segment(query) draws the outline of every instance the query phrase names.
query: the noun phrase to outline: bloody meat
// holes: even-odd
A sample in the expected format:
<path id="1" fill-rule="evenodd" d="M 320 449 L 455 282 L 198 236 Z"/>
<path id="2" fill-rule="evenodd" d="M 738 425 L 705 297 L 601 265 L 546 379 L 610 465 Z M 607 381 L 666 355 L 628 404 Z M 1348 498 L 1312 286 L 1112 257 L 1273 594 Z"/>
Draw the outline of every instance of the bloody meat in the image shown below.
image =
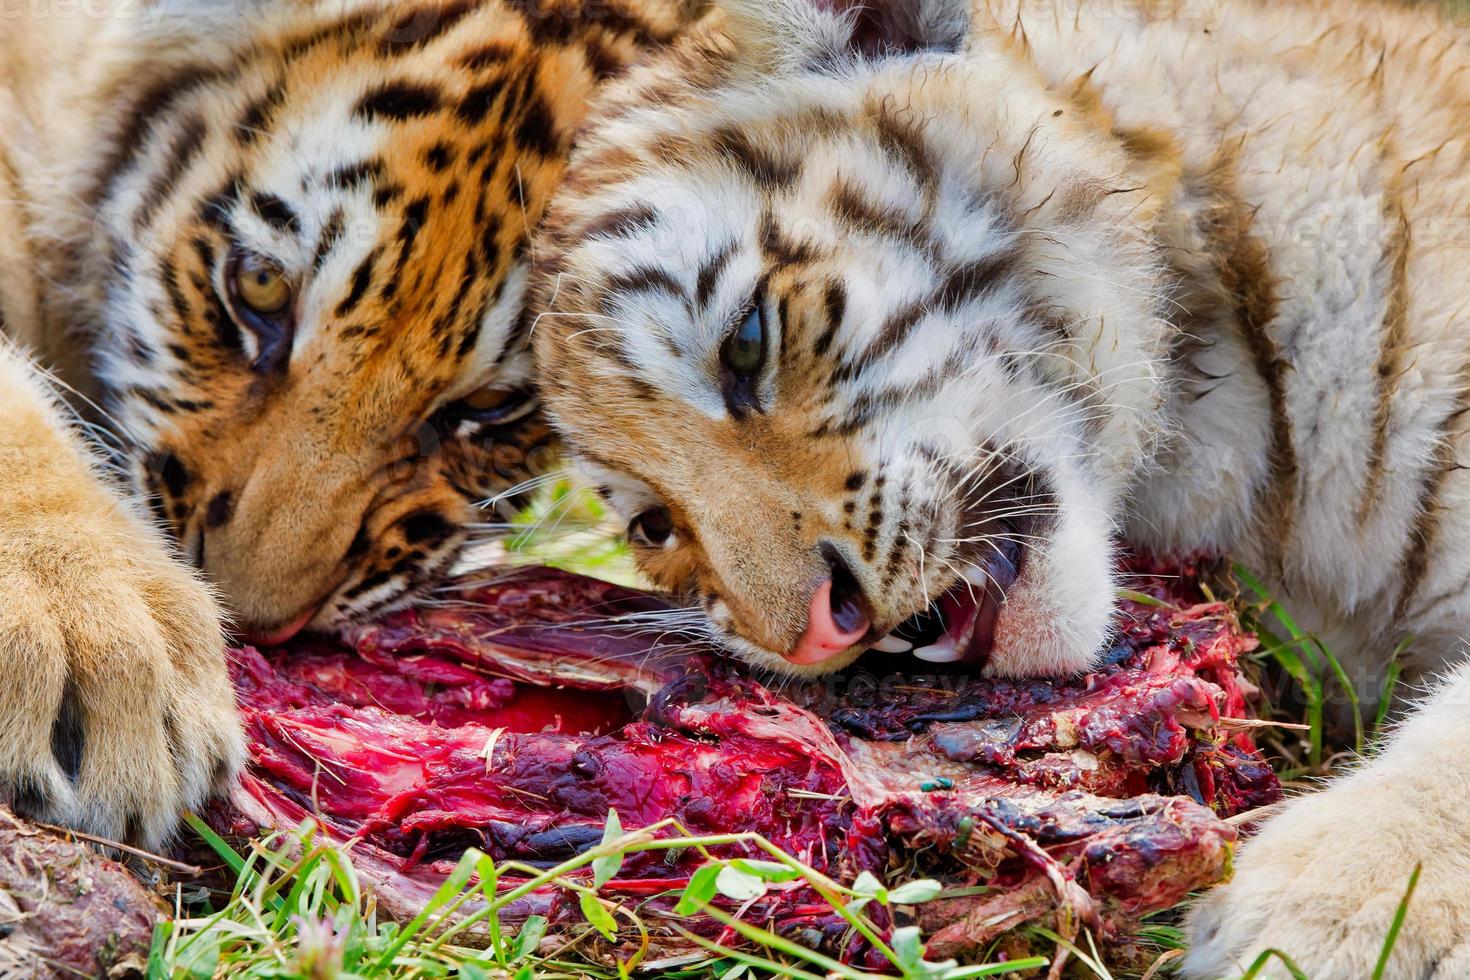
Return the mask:
<path id="1" fill-rule="evenodd" d="M 163 904 L 126 868 L 69 835 L 21 820 L 0 805 L 0 977 L 141 977 L 146 967 L 154 926 L 166 913 Z"/>
<path id="2" fill-rule="evenodd" d="M 674 816 L 692 833 L 754 831 L 839 880 L 906 862 L 950 884 L 994 886 L 985 895 L 934 901 L 920 910 L 937 952 L 963 954 L 1013 926 L 1062 910 L 1110 938 L 1226 874 L 1236 833 L 1225 818 L 1278 798 L 1279 785 L 1237 721 L 1248 716 L 1248 691 L 1236 660 L 1255 645 L 1226 605 L 1205 600 L 1189 573 L 1149 576 L 1134 583 L 1152 598 L 1120 603 L 1115 644 L 1096 671 L 1062 682 L 993 680 L 892 655 L 869 655 L 843 674 L 801 683 L 755 676 L 688 636 L 665 628 L 661 599 L 591 579 L 538 567 L 460 583 L 451 601 L 398 613 L 334 640 L 304 639 L 288 650 L 236 649 L 233 666 L 253 760 L 230 804 L 212 814 L 220 828 L 234 833 L 290 827 L 314 813 L 331 839 L 351 842 L 360 873 L 377 891 L 380 907 L 400 916 L 417 912 L 467 846 L 546 868 L 599 842 L 609 808 L 631 829 Z M 689 850 L 631 855 L 604 894 L 637 897 L 645 921 L 664 915 L 702 858 Z M 844 924 L 799 887 L 773 892 L 750 913 L 779 930 L 836 943 Z M 502 917 L 511 922 L 534 911 L 564 925 L 576 920 L 575 902 L 554 891 L 533 895 Z"/>

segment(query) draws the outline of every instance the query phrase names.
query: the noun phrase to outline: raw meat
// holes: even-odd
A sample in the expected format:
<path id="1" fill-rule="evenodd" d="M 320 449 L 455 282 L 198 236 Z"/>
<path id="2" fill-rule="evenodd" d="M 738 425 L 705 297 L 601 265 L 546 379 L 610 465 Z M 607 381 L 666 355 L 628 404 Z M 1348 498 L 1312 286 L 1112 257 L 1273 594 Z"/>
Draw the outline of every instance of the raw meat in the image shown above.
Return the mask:
<path id="1" fill-rule="evenodd" d="M 467 846 L 545 868 L 597 843 L 610 807 L 630 829 L 673 816 L 692 833 L 755 831 L 841 881 L 904 861 L 952 885 L 993 885 L 985 895 L 939 900 L 920 909 L 938 952 L 963 954 L 1013 926 L 1063 909 L 1109 938 L 1226 874 L 1236 833 L 1224 818 L 1278 798 L 1278 783 L 1237 723 L 1248 715 L 1248 689 L 1237 673 L 1237 658 L 1255 645 L 1225 605 L 1205 601 L 1188 570 L 1135 582 L 1152 600 L 1122 602 L 1115 647 L 1095 672 L 1064 682 L 989 680 L 895 655 L 870 655 L 842 674 L 809 682 L 758 678 L 663 623 L 664 604 L 654 597 L 550 569 L 524 569 L 482 582 L 460 582 L 456 600 L 402 612 L 334 640 L 306 639 L 288 650 L 237 649 L 233 665 L 254 761 L 230 803 L 212 814 L 220 829 L 239 834 L 263 827 L 288 828 L 315 812 L 329 836 L 351 844 L 360 872 L 378 891 L 380 907 L 404 916 L 416 912 Z M 657 924 L 702 858 L 688 850 L 632 855 L 603 893 L 638 899 L 643 919 Z M 845 925 L 803 887 L 772 890 L 749 914 L 777 929 L 837 946 Z M 576 901 L 553 891 L 530 896 L 505 919 L 539 912 L 558 924 L 577 921 Z"/>
<path id="2" fill-rule="evenodd" d="M 162 918 L 163 906 L 128 869 L 70 837 L 21 820 L 0 805 L 0 977 L 108 977 L 141 976 L 146 965 L 155 922 Z"/>

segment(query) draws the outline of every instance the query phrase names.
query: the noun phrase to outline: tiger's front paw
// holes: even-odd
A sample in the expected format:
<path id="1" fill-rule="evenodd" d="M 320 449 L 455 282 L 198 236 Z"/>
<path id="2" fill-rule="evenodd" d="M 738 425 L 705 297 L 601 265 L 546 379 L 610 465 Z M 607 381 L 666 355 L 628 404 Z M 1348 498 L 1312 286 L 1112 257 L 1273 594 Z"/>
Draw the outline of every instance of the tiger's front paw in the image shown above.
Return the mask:
<path id="1" fill-rule="evenodd" d="M 1266 823 L 1260 834 L 1243 846 L 1233 882 L 1207 893 L 1190 914 L 1190 947 L 1184 974 L 1198 980 L 1239 977 L 1266 950 L 1280 950 L 1311 978 L 1370 978 L 1416 866 L 1422 869 L 1384 975 L 1391 978 L 1470 977 L 1470 816 L 1458 791 L 1421 767 L 1400 769 L 1382 760 L 1320 793 L 1300 799 Z M 1281 959 L 1274 957 L 1258 977 L 1290 977 Z"/>
<path id="2" fill-rule="evenodd" d="M 216 604 L 208 591 L 172 557 L 150 529 L 101 486 L 60 490 L 61 505 L 0 511 L 0 797 L 23 815 L 154 848 L 172 832 L 181 812 L 227 786 L 240 768 L 242 745 Z"/>

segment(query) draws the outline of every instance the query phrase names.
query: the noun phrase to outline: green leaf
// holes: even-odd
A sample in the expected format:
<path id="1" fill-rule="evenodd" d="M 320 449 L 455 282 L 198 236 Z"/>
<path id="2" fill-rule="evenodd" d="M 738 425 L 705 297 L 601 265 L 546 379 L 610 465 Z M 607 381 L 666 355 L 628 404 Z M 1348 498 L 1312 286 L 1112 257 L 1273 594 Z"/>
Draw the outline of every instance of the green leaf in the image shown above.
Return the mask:
<path id="1" fill-rule="evenodd" d="M 899 966 L 906 975 L 922 975 L 927 972 L 923 962 L 924 948 L 919 929 L 913 925 L 894 929 L 890 943 L 895 955 L 895 965 Z"/>
<path id="2" fill-rule="evenodd" d="M 723 895 L 735 901 L 742 902 L 757 898 L 764 894 L 767 887 L 765 881 L 732 865 L 727 865 L 719 870 L 715 880 L 717 890 Z"/>
<path id="3" fill-rule="evenodd" d="M 616 922 L 612 915 L 593 892 L 581 892 L 579 896 L 580 907 L 583 915 L 589 923 L 602 935 L 610 941 L 616 941 Z"/>
<path id="4" fill-rule="evenodd" d="M 779 862 L 741 858 L 730 860 L 729 864 L 748 874 L 752 875 L 768 883 L 780 883 L 793 880 L 801 876 L 799 871 Z"/>
<path id="5" fill-rule="evenodd" d="M 210 929 L 204 933 L 197 934 L 183 950 L 173 965 L 174 975 L 179 976 L 181 972 L 185 975 L 202 980 L 210 980 L 218 969 L 220 954 L 220 945 L 225 936 Z"/>
<path id="6" fill-rule="evenodd" d="M 864 870 L 859 874 L 850 887 L 853 892 L 862 897 L 875 898 L 884 890 L 884 886 L 871 872 Z"/>
<path id="7" fill-rule="evenodd" d="M 592 863 L 594 887 L 599 888 L 615 877 L 622 865 L 624 856 L 619 852 L 596 858 Z M 623 830 L 615 809 L 609 809 L 601 845 L 607 845 L 623 836 Z"/>
<path id="8" fill-rule="evenodd" d="M 718 891 L 716 881 L 722 866 L 715 864 L 706 864 L 695 871 L 685 888 L 674 910 L 677 915 L 690 915 L 704 908 L 713 898 Z"/>
<path id="9" fill-rule="evenodd" d="M 894 888 L 889 890 L 888 898 L 892 903 L 908 905 L 925 903 L 931 901 L 939 896 L 943 890 L 941 883 L 932 879 L 919 879 L 906 882 Z"/>
<path id="10" fill-rule="evenodd" d="M 156 923 L 151 943 L 147 965 L 146 980 L 165 980 L 168 976 L 164 958 L 168 943 L 174 929 L 173 921 L 161 921 Z"/>
<path id="11" fill-rule="evenodd" d="M 1126 599 L 1147 607 L 1164 608 L 1174 608 L 1168 603 L 1148 594 L 1125 588 L 1121 588 L 1116 591 L 1119 598 Z"/>
<path id="12" fill-rule="evenodd" d="M 481 966 L 471 961 L 463 961 L 458 964 L 458 976 L 464 980 L 489 980 L 489 973 Z"/>
<path id="13" fill-rule="evenodd" d="M 192 812 L 187 812 L 183 815 L 185 821 L 229 867 L 237 876 L 241 874 L 245 865 L 245 859 L 208 826 L 202 819 Z"/>
<path id="14" fill-rule="evenodd" d="M 1254 980 L 1269 963 L 1273 959 L 1278 960 L 1294 980 L 1310 980 L 1307 976 L 1287 954 L 1275 948 L 1268 948 L 1260 953 L 1242 976 L 1240 980 Z"/>
<path id="15" fill-rule="evenodd" d="M 547 930 L 548 922 L 546 917 L 539 915 L 531 915 L 523 923 L 514 940 L 509 953 L 509 959 L 511 963 L 519 962 L 535 952 Z"/>
<path id="16" fill-rule="evenodd" d="M 535 974 L 532 966 L 528 964 L 521 967 L 514 975 L 513 980 L 535 980 Z"/>

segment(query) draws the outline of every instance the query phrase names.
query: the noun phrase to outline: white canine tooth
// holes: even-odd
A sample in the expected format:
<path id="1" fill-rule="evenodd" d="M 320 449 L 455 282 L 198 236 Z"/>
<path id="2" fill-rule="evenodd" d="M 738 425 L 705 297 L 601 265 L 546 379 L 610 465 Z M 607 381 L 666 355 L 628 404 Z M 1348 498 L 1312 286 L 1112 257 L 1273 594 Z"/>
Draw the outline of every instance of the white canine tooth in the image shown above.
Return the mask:
<path id="1" fill-rule="evenodd" d="M 965 569 L 963 576 L 966 581 L 971 585 L 981 588 L 986 588 L 990 581 L 988 573 L 982 568 L 973 566 Z"/>
<path id="2" fill-rule="evenodd" d="M 915 656 L 922 660 L 933 663 L 950 663 L 959 661 L 962 657 L 962 652 L 951 642 L 942 642 L 938 644 L 917 648 L 913 651 Z"/>
<path id="3" fill-rule="evenodd" d="M 901 653 L 908 652 L 912 647 L 911 643 L 895 636 L 891 633 L 872 643 L 872 648 L 887 653 Z"/>

